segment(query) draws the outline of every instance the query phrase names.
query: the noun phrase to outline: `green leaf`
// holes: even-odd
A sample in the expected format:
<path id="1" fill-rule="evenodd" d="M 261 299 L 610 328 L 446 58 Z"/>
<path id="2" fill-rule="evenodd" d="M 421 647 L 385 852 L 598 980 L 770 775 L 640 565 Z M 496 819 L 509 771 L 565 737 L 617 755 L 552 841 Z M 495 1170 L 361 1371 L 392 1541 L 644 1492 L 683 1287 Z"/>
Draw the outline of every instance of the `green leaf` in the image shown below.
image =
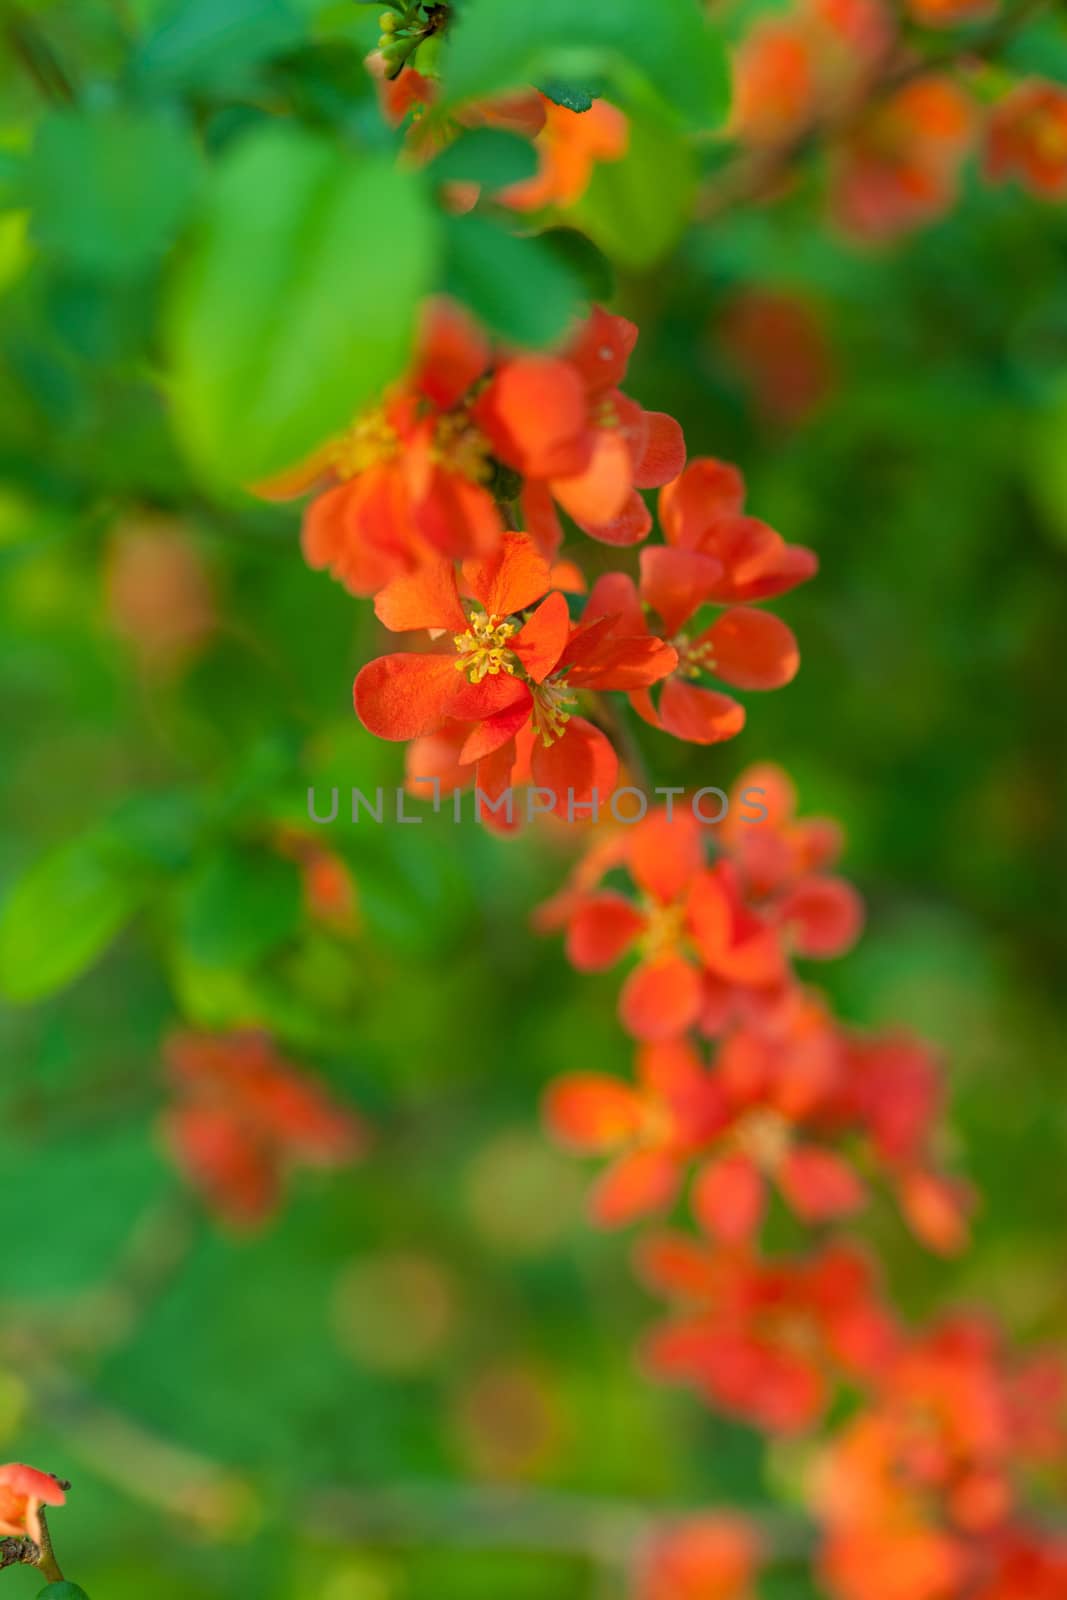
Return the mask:
<path id="1" fill-rule="evenodd" d="M 299 45 L 306 33 L 306 20 L 292 0 L 171 0 L 160 23 L 143 39 L 132 62 L 134 76 L 152 90 L 195 86 L 217 88 L 240 79 L 263 60 Z"/>
<path id="2" fill-rule="evenodd" d="M 597 164 L 587 190 L 573 209 L 572 218 L 609 256 L 622 265 L 637 269 L 646 268 L 668 253 L 676 243 L 690 215 L 697 182 L 697 167 L 694 153 L 676 128 L 646 111 L 631 118 L 629 142 L 624 159 Z"/>
<path id="3" fill-rule="evenodd" d="M 169 310 L 169 341 L 174 371 L 173 395 L 178 428 L 190 453 L 208 474 L 243 484 L 290 465 L 344 424 L 400 372 L 410 351 L 417 305 L 432 281 L 436 254 L 432 219 L 420 178 L 382 159 L 338 151 L 316 137 L 283 128 L 267 127 L 250 132 L 222 161 L 199 243 L 176 281 Z"/>
<path id="4" fill-rule="evenodd" d="M 126 870 L 111 857 L 105 833 L 84 836 L 44 856 L 12 887 L 0 911 L 0 992 L 10 1001 L 21 1003 L 37 1001 L 73 980 L 92 964 L 132 914 L 143 892 L 143 878 Z"/>
<path id="5" fill-rule="evenodd" d="M 445 284 L 449 292 L 467 305 L 494 333 L 521 345 L 540 347 L 557 340 L 580 311 L 583 299 L 582 284 L 575 270 L 539 237 L 520 237 L 478 215 L 445 218 L 446 261 Z"/>
<path id="6" fill-rule="evenodd" d="M 161 113 L 117 108 L 86 112 L 74 110 L 54 112 L 42 121 L 25 173 L 26 197 L 31 208 L 31 234 L 41 249 L 91 272 L 115 278 L 134 273 L 164 253 L 187 216 L 199 179 L 199 156 L 189 133 L 180 125 Z"/>
<path id="7" fill-rule="evenodd" d="M 463 134 L 447 147 L 430 168 L 431 176 L 439 181 L 475 182 L 490 190 L 499 189 L 530 177 L 537 169 L 537 154 L 530 141 L 498 129 L 477 128 Z"/>
<path id="8" fill-rule="evenodd" d="M 729 76 L 723 36 L 711 24 L 698 0 L 618 0 L 539 0 L 533 5 L 511 0 L 466 0 L 459 20 L 451 33 L 443 56 L 445 97 L 449 104 L 483 98 L 503 90 L 554 80 L 583 83 L 604 73 L 624 93 L 640 84 L 654 91 L 663 112 L 696 127 L 711 128 L 721 121 L 729 99 Z"/>
<path id="9" fill-rule="evenodd" d="M 578 113 L 584 113 L 592 108 L 596 93 L 590 90 L 556 80 L 551 80 L 537 86 L 541 94 L 558 105 Z"/>
<path id="10" fill-rule="evenodd" d="M 263 851 L 230 849 L 213 857 L 186 887 L 181 901 L 180 930 L 182 939 L 194 961 L 206 966 L 249 966 L 284 943 L 298 931 L 302 915 L 301 877 L 295 863 Z"/>
<path id="11" fill-rule="evenodd" d="M 591 301 L 607 301 L 613 298 L 615 291 L 615 277 L 611 262 L 587 235 L 569 227 L 558 227 L 546 230 L 538 236 L 543 245 L 552 251 L 576 276 L 581 283 L 586 298 Z"/>
<path id="12" fill-rule="evenodd" d="M 72 1582 L 65 1580 L 49 1584 L 38 1593 L 37 1600 L 90 1600 L 84 1589 Z"/>

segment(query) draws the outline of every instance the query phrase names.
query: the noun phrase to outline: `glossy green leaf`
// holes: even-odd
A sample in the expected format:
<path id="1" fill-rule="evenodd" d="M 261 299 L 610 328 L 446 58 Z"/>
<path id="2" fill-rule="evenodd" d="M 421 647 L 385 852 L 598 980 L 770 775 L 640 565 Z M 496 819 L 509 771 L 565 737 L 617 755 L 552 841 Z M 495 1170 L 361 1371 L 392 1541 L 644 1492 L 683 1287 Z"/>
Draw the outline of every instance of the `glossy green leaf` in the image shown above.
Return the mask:
<path id="1" fill-rule="evenodd" d="M 65 110 L 51 114 L 41 125 L 25 173 L 26 197 L 31 208 L 31 235 L 40 247 L 87 271 L 114 277 L 134 272 L 162 255 L 175 238 L 191 207 L 201 167 L 194 141 L 182 125 L 157 112 L 115 108 L 96 111 Z"/>
<path id="2" fill-rule="evenodd" d="M 9 1001 L 34 1002 L 71 982 L 93 963 L 132 914 L 142 895 L 142 879 L 114 859 L 103 834 L 93 833 L 57 849 L 39 860 L 12 888 L 0 908 L 0 991 Z"/>
<path id="3" fill-rule="evenodd" d="M 537 347 L 557 341 L 583 306 L 583 285 L 573 267 L 537 236 L 520 237 L 478 215 L 447 218 L 445 231 L 447 255 L 445 280 L 448 291 L 468 306 L 495 333 L 518 344 Z"/>
<path id="4" fill-rule="evenodd" d="M 658 117 L 644 112 L 631 118 L 628 149 L 622 160 L 597 164 L 587 190 L 573 210 L 573 218 L 606 253 L 622 265 L 637 269 L 646 268 L 667 254 L 676 243 L 690 215 L 697 182 L 696 156 L 676 128 Z"/>
<path id="5" fill-rule="evenodd" d="M 537 170 L 537 154 L 531 142 L 500 129 L 477 128 L 463 134 L 445 149 L 432 165 L 431 176 L 440 181 L 476 182 L 489 190 L 498 189 L 530 177 Z"/>
<path id="6" fill-rule="evenodd" d="M 171 0 L 154 28 L 146 35 L 132 61 L 134 74 L 151 89 L 219 85 L 240 78 L 261 61 L 297 45 L 306 33 L 306 22 L 294 0 Z"/>
<path id="7" fill-rule="evenodd" d="M 38 1593 L 37 1600 L 90 1600 L 84 1589 L 72 1582 L 64 1580 L 49 1584 Z"/>
<path id="8" fill-rule="evenodd" d="M 244 484 L 291 464 L 337 429 L 400 372 L 410 351 L 418 304 L 431 283 L 436 253 L 433 223 L 420 178 L 384 160 L 338 150 L 316 137 L 273 126 L 250 133 L 222 162 L 199 241 L 174 286 L 169 321 L 176 422 L 187 448 L 206 473 Z"/>
<path id="9" fill-rule="evenodd" d="M 653 90 L 664 111 L 695 127 L 710 128 L 720 123 L 728 102 L 729 80 L 724 40 L 697 0 L 661 0 L 653 7 L 644 0 L 586 0 L 580 7 L 571 0 L 541 0 L 536 4 L 519 4 L 512 0 L 467 0 L 444 54 L 444 80 L 447 99 L 452 103 L 481 98 L 500 91 L 552 80 L 581 83 L 604 73 L 617 88 L 642 85 Z"/>

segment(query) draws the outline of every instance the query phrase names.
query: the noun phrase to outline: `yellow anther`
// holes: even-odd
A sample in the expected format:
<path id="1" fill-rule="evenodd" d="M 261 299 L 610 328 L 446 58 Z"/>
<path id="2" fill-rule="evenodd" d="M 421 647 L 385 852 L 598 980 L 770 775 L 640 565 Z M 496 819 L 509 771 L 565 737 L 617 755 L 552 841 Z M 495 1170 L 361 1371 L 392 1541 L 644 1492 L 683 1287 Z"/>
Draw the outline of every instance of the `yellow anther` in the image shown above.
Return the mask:
<path id="1" fill-rule="evenodd" d="M 743 1119 L 735 1130 L 736 1141 L 744 1153 L 748 1155 L 762 1171 L 774 1173 L 787 1155 L 791 1141 L 790 1125 L 780 1113 L 772 1110 L 761 1110 L 752 1113 Z"/>
<path id="2" fill-rule="evenodd" d="M 678 635 L 673 642 L 677 651 L 679 660 L 675 670 L 678 675 L 689 678 L 698 678 L 703 671 L 713 671 L 715 662 L 714 651 L 710 642 L 697 643 L 690 641 L 685 633 Z"/>
<path id="3" fill-rule="evenodd" d="M 441 415 L 436 426 L 430 453 L 433 461 L 461 474 L 477 484 L 487 482 L 492 472 L 488 442 L 463 409 Z"/>
<path id="4" fill-rule="evenodd" d="M 648 900 L 645 905 L 646 924 L 641 940 L 642 953 L 646 959 L 654 960 L 676 949 L 684 933 L 685 919 L 685 906 L 681 904 L 662 904 L 657 901 Z"/>
<path id="5" fill-rule="evenodd" d="M 361 415 L 346 432 L 337 439 L 333 451 L 333 465 L 339 476 L 346 479 L 356 476 L 373 465 L 390 460 L 397 454 L 399 443 L 396 431 L 388 421 L 383 409 L 379 408 Z"/>
<path id="6" fill-rule="evenodd" d="M 486 677 L 503 673 L 514 674 L 518 665 L 517 658 L 506 644 L 517 630 L 517 623 L 499 620 L 482 612 L 471 614 L 468 631 L 453 636 L 457 652 L 456 669 L 464 672 L 471 683 L 480 683 Z"/>
<path id="7" fill-rule="evenodd" d="M 576 697 L 561 678 L 547 681 L 533 687 L 533 724 L 535 732 L 541 739 L 546 748 L 561 736 L 577 702 Z"/>

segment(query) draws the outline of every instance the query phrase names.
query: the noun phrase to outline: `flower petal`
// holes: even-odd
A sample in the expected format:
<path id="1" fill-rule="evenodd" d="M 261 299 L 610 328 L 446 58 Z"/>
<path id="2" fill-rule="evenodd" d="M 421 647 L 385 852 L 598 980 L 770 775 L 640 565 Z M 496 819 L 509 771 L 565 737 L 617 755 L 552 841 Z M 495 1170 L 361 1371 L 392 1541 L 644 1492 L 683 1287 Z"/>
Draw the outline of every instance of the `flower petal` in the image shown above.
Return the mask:
<path id="1" fill-rule="evenodd" d="M 657 488 L 668 484 L 678 477 L 685 465 L 686 449 L 683 431 L 677 420 L 664 413 L 647 410 L 644 415 L 647 430 L 644 448 L 634 467 L 633 480 L 637 488 Z"/>
<path id="2" fill-rule="evenodd" d="M 795 950 L 802 956 L 820 959 L 830 959 L 846 953 L 859 937 L 864 921 L 863 901 L 853 886 L 843 879 L 827 876 L 809 876 L 800 880 L 779 904 L 779 917 L 789 928 Z"/>
<path id="3" fill-rule="evenodd" d="M 548 1129 L 556 1139 L 574 1149 L 590 1153 L 602 1153 L 616 1148 L 634 1135 L 640 1126 L 643 1110 L 641 1098 L 631 1085 L 604 1074 L 577 1072 L 562 1076 L 549 1085 L 543 1104 L 543 1113 Z"/>
<path id="4" fill-rule="evenodd" d="M 753 690 L 768 690 L 784 686 L 795 676 L 799 666 L 799 655 L 795 637 L 787 625 L 773 614 L 746 607 L 734 607 L 721 615 L 702 637 L 710 643 L 714 652 L 714 673 L 732 686 Z"/>
<path id="5" fill-rule="evenodd" d="M 863 1186 L 851 1167 L 835 1153 L 812 1146 L 798 1146 L 787 1154 L 778 1172 L 778 1181 L 782 1191 L 797 1216 L 803 1221 L 811 1223 L 825 1222 L 853 1213 L 863 1207 L 866 1198 Z"/>
<path id="6" fill-rule="evenodd" d="M 594 1222 L 603 1227 L 618 1227 L 667 1209 L 672 1204 L 679 1185 L 678 1165 L 664 1152 L 652 1150 L 635 1150 L 617 1160 L 597 1181 L 590 1196 L 590 1212 Z"/>
<path id="7" fill-rule="evenodd" d="M 467 628 L 467 618 L 460 603 L 453 562 L 434 556 L 410 572 L 397 576 L 377 594 L 374 604 L 375 612 L 381 622 L 393 632 L 403 632 L 425 629 L 443 629 L 453 632 L 461 632 Z"/>
<path id="8" fill-rule="evenodd" d="M 698 972 L 679 956 L 670 955 L 651 962 L 642 963 L 628 977 L 619 998 L 619 1014 L 624 1026 L 632 1036 L 644 1041 L 657 1041 L 675 1038 L 686 1030 L 698 1015 L 701 1001 L 701 984 Z"/>
<path id="9" fill-rule="evenodd" d="M 548 591 L 550 584 L 550 571 L 548 563 L 530 538 L 524 534 L 510 532 L 505 535 L 498 550 L 483 559 L 473 559 L 463 562 L 462 573 L 464 587 L 490 616 L 505 617 L 523 610 L 538 600 Z"/>
<path id="10" fill-rule="evenodd" d="M 496 454 L 526 477 L 541 478 L 580 471 L 589 454 L 588 403 L 585 387 L 572 365 L 559 357 L 526 354 L 504 363 L 474 408 L 477 420 L 488 436 Z"/>
<path id="11" fill-rule="evenodd" d="M 614 964 L 634 942 L 646 925 L 646 918 L 633 903 L 614 891 L 605 891 L 584 898 L 567 929 L 566 951 L 569 961 L 579 971 L 602 971 Z"/>
<path id="12" fill-rule="evenodd" d="M 665 683 L 660 699 L 658 716 L 660 725 L 675 737 L 701 745 L 709 745 L 725 741 L 736 736 L 744 726 L 746 715 L 744 707 L 729 695 L 691 683 L 672 675 Z"/>
<path id="13" fill-rule="evenodd" d="M 618 758 L 610 742 L 603 732 L 581 717 L 571 717 L 561 737 L 547 747 L 539 742 L 533 750 L 532 771 L 535 784 L 553 793 L 555 797 L 554 811 L 573 821 L 573 807 L 595 799 L 603 806 L 614 791 L 618 770 Z"/>
<path id="14" fill-rule="evenodd" d="M 711 598 L 722 572 L 721 562 L 716 558 L 697 551 L 661 546 L 651 546 L 640 552 L 641 599 L 658 613 L 668 634 L 673 637 L 686 624 L 697 609 Z"/>
<path id="15" fill-rule="evenodd" d="M 745 1243 L 753 1237 L 759 1226 L 764 1206 L 764 1184 L 760 1173 L 750 1158 L 742 1154 L 734 1154 L 706 1164 L 697 1175 L 691 1197 L 693 1213 L 702 1228 L 719 1243 L 730 1245 Z"/>
<path id="16" fill-rule="evenodd" d="M 353 692 L 356 712 L 367 729 L 376 736 L 391 740 L 406 740 L 434 731 L 449 714 L 452 702 L 465 681 L 456 670 L 455 655 L 426 655 L 403 653 L 380 657 L 365 665 L 356 678 Z"/>
<path id="17" fill-rule="evenodd" d="M 548 595 L 510 643 L 513 653 L 517 656 L 534 682 L 541 683 L 553 670 L 559 661 L 570 634 L 571 622 L 567 601 L 561 593 L 555 592 Z"/>
<path id="18" fill-rule="evenodd" d="M 631 829 L 627 846 L 627 865 L 639 887 L 662 904 L 669 904 L 681 898 L 693 876 L 704 867 L 704 837 L 699 823 L 690 809 L 675 808 L 671 814 L 663 807 L 655 810 Z"/>

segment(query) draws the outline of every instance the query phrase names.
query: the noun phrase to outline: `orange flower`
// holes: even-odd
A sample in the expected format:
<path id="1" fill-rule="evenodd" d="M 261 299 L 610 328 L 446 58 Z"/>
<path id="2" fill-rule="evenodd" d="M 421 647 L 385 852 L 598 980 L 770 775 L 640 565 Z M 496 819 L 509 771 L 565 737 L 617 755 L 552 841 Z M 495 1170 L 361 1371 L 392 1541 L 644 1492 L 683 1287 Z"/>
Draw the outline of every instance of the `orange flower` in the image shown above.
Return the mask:
<path id="1" fill-rule="evenodd" d="M 639 1244 L 637 1271 L 649 1288 L 678 1302 L 678 1314 L 651 1334 L 645 1345 L 645 1362 L 653 1376 L 690 1385 L 715 1406 L 770 1432 L 792 1433 L 809 1427 L 822 1416 L 838 1374 L 872 1379 L 894 1346 L 895 1332 L 877 1294 L 870 1266 L 855 1249 L 839 1246 L 802 1261 L 761 1262 L 742 1252 L 709 1251 L 684 1236 L 665 1233 Z"/>
<path id="2" fill-rule="evenodd" d="M 543 96 L 544 103 L 544 124 L 534 140 L 540 163 L 537 174 L 502 191 L 498 197 L 501 202 L 519 211 L 533 211 L 552 205 L 564 208 L 574 204 L 587 189 L 595 163 L 616 161 L 624 156 L 628 142 L 628 121 L 624 113 L 606 100 L 597 99 L 589 109 L 580 113 L 559 105 Z"/>
<path id="3" fill-rule="evenodd" d="M 994 107 L 987 129 L 984 165 L 985 174 L 990 181 L 1000 182 L 1014 177 L 1032 192 L 1046 199 L 1057 200 L 1067 195 L 1067 89 L 1057 83 L 1035 78 L 1019 84 Z"/>
<path id="4" fill-rule="evenodd" d="M 595 308 L 561 355 L 519 355 L 501 362 L 474 410 L 496 456 L 525 479 L 520 497 L 526 529 L 548 555 L 555 555 L 563 536 L 553 502 L 557 502 L 586 533 L 606 543 L 625 545 L 641 541 L 651 528 L 651 517 L 637 489 L 663 486 L 679 474 L 685 462 L 685 443 L 678 423 L 663 413 L 646 411 L 618 389 L 639 332 L 633 323 Z"/>
<path id="5" fill-rule="evenodd" d="M 57 1507 L 65 1504 L 67 1486 L 52 1475 L 19 1463 L 0 1464 L 0 1536 L 9 1537 L 26 1536 L 39 1546 L 42 1542 L 41 1511 L 42 1506 Z"/>
<path id="6" fill-rule="evenodd" d="M 892 239 L 942 215 L 956 197 L 960 168 L 973 140 L 976 125 L 973 107 L 967 95 L 948 78 L 930 75 L 907 84 L 881 104 L 873 106 L 837 148 L 834 157 L 831 203 L 836 220 L 845 231 L 861 239 L 875 241 Z"/>
<path id="7" fill-rule="evenodd" d="M 818 119 L 836 116 L 860 96 L 892 42 L 893 31 L 887 11 L 879 0 L 804 0 L 784 15 L 759 20 L 741 43 L 735 58 L 735 96 L 732 123 L 740 139 L 757 147 L 776 146 L 797 138 Z"/>
<path id="8" fill-rule="evenodd" d="M 711 1514 L 691 1517 L 667 1526 L 649 1542 L 640 1557 L 635 1581 L 634 1600 L 751 1600 L 759 1555 L 759 1542 L 754 1530 L 742 1517 Z"/>
<path id="9" fill-rule="evenodd" d="M 220 1218 L 237 1228 L 253 1228 L 267 1220 L 278 1205 L 285 1173 L 292 1166 L 336 1167 L 353 1160 L 366 1138 L 359 1120 L 333 1103 L 314 1082 L 277 1054 L 267 1035 L 249 1031 L 217 1035 L 182 1032 L 171 1036 L 166 1047 L 167 1064 L 178 1100 L 163 1118 L 164 1137 L 179 1168 Z"/>
<path id="10" fill-rule="evenodd" d="M 748 288 L 732 297 L 713 333 L 715 344 L 726 351 L 746 388 L 751 391 L 760 414 L 783 426 L 797 426 L 817 410 L 835 385 L 835 363 L 823 323 L 813 303 L 795 293 Z"/>
<path id="11" fill-rule="evenodd" d="M 796 640 L 788 626 L 777 617 L 747 606 L 729 606 L 711 625 L 692 635 L 687 626 L 696 612 L 725 594 L 731 584 L 718 557 L 699 551 L 657 546 L 641 551 L 639 590 L 628 576 L 614 572 L 599 579 L 590 594 L 586 614 L 613 613 L 625 618 L 628 633 L 648 632 L 642 604 L 658 614 L 664 634 L 677 652 L 678 664 L 663 683 L 657 707 L 646 688 L 631 694 L 631 703 L 644 721 L 693 743 L 712 744 L 734 737 L 744 725 L 745 710 L 735 699 L 701 681 L 709 675 L 746 690 L 771 690 L 789 683 L 800 666 Z"/>
<path id="12" fill-rule="evenodd" d="M 666 1209 L 675 1199 L 688 1162 L 701 1150 L 722 1121 L 721 1095 L 694 1048 L 681 1040 L 641 1046 L 637 1059 L 637 1084 L 633 1086 L 605 1074 L 581 1072 L 560 1076 L 548 1089 L 544 1107 L 547 1126 L 560 1142 L 585 1154 L 620 1153 L 598 1181 L 590 1198 L 593 1221 L 604 1227 L 617 1226 Z"/>
<path id="13" fill-rule="evenodd" d="M 578 689 L 625 689 L 657 680 L 674 666 L 674 651 L 657 638 L 619 636 L 610 618 L 573 626 L 564 596 L 550 590 L 550 567 L 527 536 L 510 532 L 493 558 L 463 563 L 462 580 L 470 601 L 464 606 L 452 563 L 434 559 L 384 589 L 375 603 L 380 620 L 396 631 L 427 629 L 451 634 L 451 648 L 434 654 L 401 653 L 372 660 L 357 676 L 353 693 L 357 713 L 370 732 L 390 740 L 406 740 L 439 733 L 451 721 L 470 725 L 457 755 L 460 766 L 476 767 L 478 787 L 494 797 L 511 783 L 520 757 L 516 739 L 531 740 L 530 768 L 534 782 L 555 795 L 555 808 L 562 813 L 597 794 L 607 798 L 614 786 L 618 761 L 605 734 L 574 712 Z"/>

